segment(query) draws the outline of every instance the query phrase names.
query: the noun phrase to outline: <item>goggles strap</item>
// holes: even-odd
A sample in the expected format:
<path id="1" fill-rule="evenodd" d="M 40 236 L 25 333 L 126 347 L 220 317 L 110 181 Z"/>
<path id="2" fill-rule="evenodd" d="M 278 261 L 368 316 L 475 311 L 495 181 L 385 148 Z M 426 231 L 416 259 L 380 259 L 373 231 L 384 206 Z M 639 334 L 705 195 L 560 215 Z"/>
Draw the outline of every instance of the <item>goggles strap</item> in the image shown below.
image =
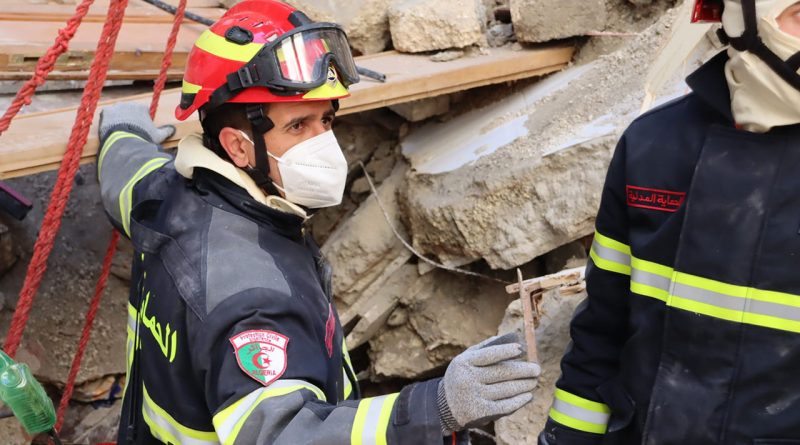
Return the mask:
<path id="1" fill-rule="evenodd" d="M 756 0 L 742 0 L 742 10 L 744 18 L 745 30 L 741 36 L 737 37 L 728 37 L 728 41 L 733 48 L 742 52 L 749 51 L 758 57 L 763 61 L 784 80 L 796 89 L 800 90 L 800 75 L 796 72 L 800 66 L 800 52 L 794 55 L 785 61 L 766 46 L 760 37 L 758 31 L 758 21 L 756 5 Z"/>
<path id="2" fill-rule="evenodd" d="M 269 176 L 270 170 L 267 153 L 267 148 L 264 139 L 265 134 L 274 128 L 274 124 L 269 118 L 264 115 L 263 105 L 259 104 L 249 104 L 246 109 L 249 122 L 250 120 L 253 136 L 255 157 L 256 163 L 255 168 L 245 170 L 255 183 L 260 187 L 266 191 L 271 195 L 280 196 L 280 193 L 275 186 Z"/>

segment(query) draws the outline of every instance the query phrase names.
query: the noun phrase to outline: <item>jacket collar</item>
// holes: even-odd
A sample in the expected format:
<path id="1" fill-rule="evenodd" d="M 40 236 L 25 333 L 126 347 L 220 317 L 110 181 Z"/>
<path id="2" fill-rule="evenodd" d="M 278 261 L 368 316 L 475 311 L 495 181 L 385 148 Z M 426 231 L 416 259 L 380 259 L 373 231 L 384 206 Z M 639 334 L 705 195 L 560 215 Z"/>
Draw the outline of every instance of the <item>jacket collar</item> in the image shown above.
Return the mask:
<path id="1" fill-rule="evenodd" d="M 277 211 L 295 215 L 305 220 L 310 216 L 306 211 L 292 202 L 277 196 L 266 195 L 244 171 L 225 161 L 203 145 L 201 136 L 196 134 L 190 134 L 180 141 L 175 162 L 175 167 L 179 174 L 189 179 L 193 179 L 196 167 L 212 171 L 225 178 L 233 184 L 242 189 L 254 200 Z"/>
<path id="2" fill-rule="evenodd" d="M 695 94 L 705 103 L 726 118 L 731 124 L 734 120 L 731 109 L 731 98 L 727 80 L 725 76 L 725 65 L 729 58 L 726 51 L 722 51 L 703 65 L 689 76 L 686 81 Z"/>
<path id="3" fill-rule="evenodd" d="M 180 142 L 175 162 L 175 167 L 179 174 L 192 181 L 194 186 L 208 203 L 231 212 L 231 207 L 247 217 L 272 228 L 282 235 L 300 241 L 304 236 L 304 224 L 309 218 L 308 214 L 301 208 L 283 198 L 266 195 L 245 172 L 220 158 L 202 145 L 202 139 L 197 135 L 189 135 Z"/>

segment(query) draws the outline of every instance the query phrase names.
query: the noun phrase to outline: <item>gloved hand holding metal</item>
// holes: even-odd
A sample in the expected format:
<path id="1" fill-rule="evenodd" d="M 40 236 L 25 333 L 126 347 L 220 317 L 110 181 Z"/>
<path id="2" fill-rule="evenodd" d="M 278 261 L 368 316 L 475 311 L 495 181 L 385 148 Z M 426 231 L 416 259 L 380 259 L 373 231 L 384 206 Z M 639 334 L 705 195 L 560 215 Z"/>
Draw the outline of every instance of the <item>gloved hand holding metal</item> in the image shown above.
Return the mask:
<path id="1" fill-rule="evenodd" d="M 160 127 L 156 127 L 149 114 L 149 109 L 145 104 L 137 103 L 120 103 L 105 108 L 101 111 L 99 129 L 99 137 L 102 144 L 111 133 L 118 130 L 130 131 L 147 138 L 152 142 L 156 144 L 161 144 L 175 133 L 176 129 L 171 125 L 167 125 Z"/>
<path id="2" fill-rule="evenodd" d="M 527 362 L 521 359 L 524 349 L 515 333 L 489 339 L 466 350 L 451 362 L 439 386 L 438 407 L 443 430 L 445 434 L 484 424 L 514 412 L 531 401 L 541 370 L 539 364 Z"/>

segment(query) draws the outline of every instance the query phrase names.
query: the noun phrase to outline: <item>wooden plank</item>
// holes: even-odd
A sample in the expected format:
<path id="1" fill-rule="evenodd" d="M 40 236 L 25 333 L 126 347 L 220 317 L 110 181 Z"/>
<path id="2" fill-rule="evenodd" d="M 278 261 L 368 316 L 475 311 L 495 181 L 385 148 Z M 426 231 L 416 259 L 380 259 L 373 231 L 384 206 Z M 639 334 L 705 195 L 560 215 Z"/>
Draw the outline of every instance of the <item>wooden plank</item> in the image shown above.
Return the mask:
<path id="1" fill-rule="evenodd" d="M 40 5 L 32 5 L 25 3 L 15 3 L 8 5 L 4 5 L 0 11 L 0 21 L 19 21 L 56 22 L 63 25 L 72 17 L 76 9 L 75 5 L 54 5 L 50 4 Z M 124 22 L 129 23 L 135 22 L 142 23 L 172 23 L 174 16 L 142 1 L 130 1 L 126 11 Z M 90 8 L 88 14 L 83 18 L 82 23 L 105 23 L 108 7 L 104 5 L 93 4 Z M 213 8 L 198 8 L 189 10 L 201 16 L 216 20 L 226 11 L 221 8 L 215 7 Z"/>
<path id="2" fill-rule="evenodd" d="M 63 24 L 58 22 L 36 22 L 0 21 L 0 72 L 32 72 L 38 60 L 50 47 Z M 166 40 L 171 28 L 170 23 L 124 23 L 121 29 L 115 53 L 112 59 L 110 69 L 116 71 L 157 70 L 160 66 Z M 69 50 L 59 58 L 54 68 L 58 71 L 88 71 L 93 60 L 98 37 L 101 33 L 103 23 L 82 23 L 82 25 L 71 42 Z M 194 42 L 207 27 L 200 24 L 188 22 L 182 26 L 178 39 L 173 60 L 176 68 L 182 68 Z"/>
<path id="3" fill-rule="evenodd" d="M 432 62 L 426 55 L 410 55 L 391 52 L 357 58 L 357 63 L 367 68 L 384 72 L 389 76 L 386 84 L 366 79 L 352 87 L 352 96 L 342 101 L 340 115 L 344 115 L 395 104 L 496 83 L 527 76 L 539 75 L 560 70 L 570 61 L 574 51 L 573 45 L 553 44 L 520 51 L 501 48 L 494 49 L 487 55 L 448 62 Z M 60 161 L 66 148 L 66 142 L 76 114 L 76 109 L 64 109 L 19 116 L 7 132 L 0 137 L 0 180 L 55 168 Z M 180 90 L 174 89 L 164 92 L 156 118 L 158 125 L 171 124 L 176 126 L 177 132 L 172 143 L 190 133 L 201 131 L 196 118 L 180 123 L 174 117 L 174 110 L 180 99 Z M 92 162 L 99 147 L 94 127 L 82 156 L 84 162 Z M 149 104 L 150 93 L 104 102 L 103 106 L 123 101 Z"/>
<path id="4" fill-rule="evenodd" d="M 158 75 L 158 70 L 149 70 L 126 71 L 110 70 L 107 76 L 107 80 L 154 80 Z M 52 71 L 47 78 L 49 80 L 86 80 L 88 76 L 89 71 Z M 0 80 L 10 81 L 11 80 L 27 80 L 31 78 L 32 73 L 26 72 L 8 72 L 0 71 Z M 173 81 L 179 81 L 183 78 L 184 71 L 183 67 L 173 67 L 168 71 L 167 76 L 168 80 Z"/>
<path id="5" fill-rule="evenodd" d="M 82 0 L 0 0 L 0 9 L 4 8 L 11 5 L 22 4 L 26 4 L 34 6 L 59 5 L 66 5 L 74 7 Z M 221 5 L 219 0 L 187 0 L 187 8 L 219 8 Z M 94 0 L 95 5 L 107 7 L 111 0 Z M 178 4 L 177 0 L 163 0 L 169 4 L 175 6 Z M 139 0 L 130 0 L 129 4 L 144 4 Z"/>

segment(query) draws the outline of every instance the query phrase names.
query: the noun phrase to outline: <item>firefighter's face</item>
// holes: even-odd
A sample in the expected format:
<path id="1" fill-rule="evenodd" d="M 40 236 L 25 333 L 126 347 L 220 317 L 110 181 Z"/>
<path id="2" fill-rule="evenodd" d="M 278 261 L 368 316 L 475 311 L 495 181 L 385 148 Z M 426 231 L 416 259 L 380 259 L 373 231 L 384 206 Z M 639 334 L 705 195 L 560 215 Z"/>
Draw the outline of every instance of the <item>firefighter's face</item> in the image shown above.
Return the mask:
<path id="1" fill-rule="evenodd" d="M 312 102 L 270 103 L 268 111 L 268 116 L 274 124 L 274 128 L 265 135 L 265 141 L 269 151 L 272 155 L 279 158 L 296 145 L 330 130 L 333 123 L 335 112 L 331 101 Z M 241 168 L 255 165 L 256 161 L 253 144 L 246 140 L 239 130 L 227 126 L 220 133 L 220 140 L 234 164 Z M 276 160 L 269 156 L 270 172 L 270 177 L 278 186 L 283 186 L 279 168 Z"/>
<path id="2" fill-rule="evenodd" d="M 322 101 L 318 102 L 305 102 L 271 103 L 269 109 L 268 116 L 276 126 L 265 135 L 265 141 L 269 151 L 272 155 L 279 158 L 296 145 L 332 129 L 335 112 L 331 101 Z M 281 187 L 283 185 L 277 161 L 269 156 L 270 170 L 270 178 Z"/>
<path id="3" fill-rule="evenodd" d="M 800 38 L 800 1 L 788 7 L 777 19 L 777 22 L 781 30 L 793 36 Z"/>

